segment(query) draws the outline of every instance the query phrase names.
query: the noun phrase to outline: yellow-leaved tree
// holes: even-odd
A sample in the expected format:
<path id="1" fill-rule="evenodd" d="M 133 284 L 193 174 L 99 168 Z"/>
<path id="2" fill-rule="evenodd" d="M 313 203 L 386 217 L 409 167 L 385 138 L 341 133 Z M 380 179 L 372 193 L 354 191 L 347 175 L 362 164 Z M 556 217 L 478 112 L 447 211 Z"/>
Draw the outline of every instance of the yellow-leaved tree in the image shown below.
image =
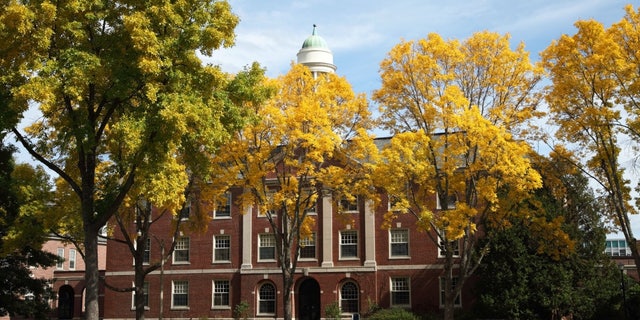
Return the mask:
<path id="1" fill-rule="evenodd" d="M 631 203 L 632 182 L 625 175 L 624 159 L 636 158 L 640 136 L 640 45 L 640 10 L 636 13 L 630 4 L 622 20 L 608 28 L 594 20 L 579 21 L 575 23 L 577 31 L 573 36 L 563 35 L 552 43 L 542 54 L 543 63 L 550 76 L 552 82 L 546 93 L 550 122 L 558 127 L 556 135 L 565 145 L 557 149 L 572 151 L 566 159 L 584 159 L 574 163 L 594 181 L 603 192 L 605 203 L 609 209 L 602 214 L 615 223 L 623 234 L 630 248 L 636 267 L 640 272 L 640 254 L 637 241 L 632 231 L 630 216 L 638 211 Z M 629 145 L 628 140 L 637 143 L 633 148 Z"/>
<path id="2" fill-rule="evenodd" d="M 511 50 L 508 37 L 489 32 L 479 32 L 462 42 L 442 39 L 438 34 L 429 34 L 427 38 L 414 41 L 404 41 L 395 46 L 381 64 L 382 87 L 374 93 L 373 98 L 379 103 L 382 123 L 394 135 L 382 150 L 382 158 L 375 174 L 394 204 L 386 218 L 393 219 L 395 212 L 408 212 L 414 214 L 420 228 L 429 234 L 443 257 L 442 289 L 445 319 L 453 319 L 455 302 L 468 278 L 473 274 L 486 252 L 479 244 L 480 229 L 484 223 L 501 223 L 501 217 L 512 212 L 528 212 L 524 210 L 510 210 L 522 199 L 529 197 L 532 190 L 541 187 L 541 177 L 532 167 L 528 157 L 531 147 L 518 136 L 525 128 L 524 123 L 535 115 L 538 102 L 534 90 L 542 72 L 531 64 L 522 44 Z"/>
<path id="3" fill-rule="evenodd" d="M 363 94 L 355 95 L 346 80 L 334 74 L 320 74 L 315 78 L 308 68 L 300 64 L 294 64 L 288 73 L 268 84 L 275 90 L 275 95 L 265 103 L 252 105 L 252 110 L 255 114 L 255 121 L 236 133 L 231 141 L 223 146 L 213 161 L 218 165 L 218 173 L 214 173 L 213 184 L 219 188 L 218 194 L 225 193 L 229 187 L 240 187 L 244 189 L 240 201 L 244 214 L 250 214 L 251 210 L 267 219 L 270 225 L 269 233 L 260 235 L 275 243 L 275 259 L 282 272 L 283 318 L 292 319 L 291 296 L 299 254 L 303 245 L 302 240 L 315 241 L 316 220 L 307 213 L 316 209 L 316 205 L 323 196 L 331 195 L 335 199 L 353 200 L 358 196 L 374 199 L 370 173 L 375 163 L 377 150 L 368 132 L 372 127 L 367 101 Z"/>
<path id="4" fill-rule="evenodd" d="M 34 1 L 9 0 L 0 4 L 0 89 L 2 112 L 11 116 L 12 132 L 25 149 L 36 159 L 57 175 L 55 211 L 74 215 L 70 220 L 80 225 L 85 264 L 85 319 L 99 319 L 97 238 L 99 231 L 119 209 L 136 183 L 155 183 L 148 190 L 156 189 L 159 202 L 175 212 L 184 200 L 184 193 L 189 181 L 188 170 L 208 161 L 220 143 L 229 137 L 228 128 L 236 128 L 241 122 L 239 109 L 219 94 L 228 78 L 219 68 L 203 65 L 198 52 L 209 55 L 216 49 L 232 45 L 235 37 L 233 31 L 238 21 L 227 2 L 190 0 L 174 2 L 152 0 L 120 2 L 98 0 L 89 2 L 40 0 Z M 22 113 L 31 106 L 40 110 L 41 116 L 23 131 L 15 123 Z"/>

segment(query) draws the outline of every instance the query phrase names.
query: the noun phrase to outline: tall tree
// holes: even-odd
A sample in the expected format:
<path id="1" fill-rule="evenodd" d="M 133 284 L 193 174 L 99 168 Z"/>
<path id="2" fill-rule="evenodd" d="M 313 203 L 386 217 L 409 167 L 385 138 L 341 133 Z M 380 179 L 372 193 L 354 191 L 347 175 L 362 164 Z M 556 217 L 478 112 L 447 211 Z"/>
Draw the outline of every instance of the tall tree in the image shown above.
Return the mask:
<path id="1" fill-rule="evenodd" d="M 205 232 L 213 209 L 216 205 L 211 184 L 203 182 L 213 168 L 214 162 L 208 161 L 184 162 L 189 174 L 189 182 L 183 191 L 185 200 L 181 203 L 172 203 L 176 197 L 165 193 L 163 189 L 158 190 L 157 186 L 166 182 L 164 176 L 153 174 L 149 176 L 142 176 L 134 183 L 121 208 L 114 216 L 115 224 L 120 230 L 121 237 L 108 237 L 112 240 L 128 246 L 134 262 L 134 287 L 122 288 L 110 288 L 119 291 L 133 291 L 136 320 L 144 319 L 145 309 L 145 299 L 144 284 L 147 275 L 159 269 L 172 255 L 181 232 Z M 269 91 L 262 87 L 264 83 L 264 71 L 257 62 L 229 79 L 223 91 L 216 94 L 233 105 L 242 106 L 254 103 L 262 103 L 267 97 Z M 153 225 L 159 221 L 166 221 L 166 215 L 180 215 L 171 220 L 174 222 L 170 232 L 164 235 L 153 231 Z M 151 261 L 147 255 L 151 245 L 160 247 L 160 259 Z M 239 117 L 246 117 L 246 108 L 236 109 Z M 181 210 L 170 210 L 177 205 Z M 235 129 L 241 129 L 241 121 Z"/>
<path id="2" fill-rule="evenodd" d="M 302 239 L 311 238 L 316 222 L 308 213 L 322 196 L 322 192 L 331 192 L 335 198 L 353 200 L 359 195 L 367 195 L 372 191 L 368 173 L 377 153 L 373 140 L 367 132 L 372 124 L 365 95 L 355 95 L 347 81 L 333 74 L 321 74 L 316 79 L 304 65 L 293 65 L 290 71 L 265 88 L 275 89 L 275 95 L 265 103 L 251 104 L 256 117 L 254 122 L 236 133 L 234 139 L 223 147 L 218 155 L 213 159 L 219 166 L 219 173 L 213 183 L 219 187 L 218 195 L 233 185 L 245 188 L 241 201 L 243 207 L 254 206 L 269 220 L 271 234 L 275 240 L 276 258 L 282 272 L 283 287 L 281 291 L 284 305 L 284 319 L 292 319 L 291 295 Z"/>
<path id="3" fill-rule="evenodd" d="M 55 264 L 57 257 L 40 249 L 47 233 L 44 221 L 40 219 L 42 215 L 38 212 L 46 203 L 50 190 L 46 180 L 41 180 L 43 170 L 38 170 L 26 165 L 14 166 L 13 149 L 2 144 L 0 146 L 0 208 L 0 316 L 21 316 L 40 319 L 47 319 L 49 310 L 49 301 L 51 292 L 48 279 L 34 278 L 31 267 L 47 268 Z"/>
<path id="4" fill-rule="evenodd" d="M 601 215 L 603 208 L 589 186 L 589 180 L 561 155 L 552 152 L 551 157 L 533 156 L 535 166 L 543 176 L 544 185 L 527 204 L 545 212 L 539 219 L 528 220 L 518 216 L 509 218 L 511 228 L 488 228 L 487 233 L 492 240 L 490 247 L 491 255 L 487 256 L 478 272 L 479 306 L 484 317 L 518 319 L 537 318 L 558 319 L 571 315 L 580 319 L 612 318 L 613 305 L 620 305 L 620 276 L 618 268 L 604 252 L 607 229 Z M 549 232 L 548 224 L 558 224 L 571 241 L 564 245 Z"/>
<path id="5" fill-rule="evenodd" d="M 637 213 L 637 209 L 631 204 L 631 181 L 625 177 L 624 157 L 638 157 L 634 154 L 625 154 L 627 139 L 640 143 L 638 127 L 640 123 L 640 83 L 639 79 L 640 61 L 638 54 L 640 50 L 640 13 L 635 13 L 632 6 L 627 6 L 626 15 L 621 21 L 607 29 L 600 23 L 594 20 L 580 21 L 574 23 L 578 31 L 572 36 L 564 35 L 550 45 L 542 54 L 543 63 L 550 75 L 552 83 L 548 88 L 546 99 L 548 103 L 550 122 L 559 127 L 555 136 L 568 146 L 573 145 L 575 158 L 585 160 L 574 163 L 597 183 L 606 196 L 607 209 L 602 212 L 618 225 L 630 247 L 636 266 L 640 272 L 640 254 L 637 241 L 632 231 L 629 215 Z"/>
<path id="6" fill-rule="evenodd" d="M 3 71 L 0 84 L 4 105 L 10 114 L 20 114 L 30 106 L 38 106 L 43 116 L 23 132 L 14 126 L 12 132 L 31 155 L 59 176 L 57 193 L 63 195 L 56 204 L 58 208 L 74 210 L 82 227 L 82 246 L 84 250 L 86 295 L 85 304 L 87 319 L 99 319 L 97 238 L 99 231 L 118 209 L 138 177 L 154 175 L 165 178 L 162 184 L 154 186 L 172 200 L 174 210 L 184 201 L 184 189 L 188 182 L 185 162 L 204 161 L 228 135 L 225 126 L 234 123 L 237 112 L 216 94 L 227 78 L 218 68 L 203 65 L 197 54 L 211 55 L 215 49 L 232 45 L 234 40 L 234 29 L 238 21 L 227 2 L 190 0 L 177 2 L 168 2 L 159 0 L 119 2 L 101 0 L 89 2 L 61 1 L 55 2 L 10 0 L 0 4 L 0 67 Z"/>
<path id="7" fill-rule="evenodd" d="M 531 166 L 528 156 L 530 147 L 516 136 L 524 123 L 534 115 L 538 101 L 534 91 L 541 72 L 531 64 L 522 44 L 515 51 L 510 49 L 508 37 L 488 32 L 479 32 L 463 42 L 452 40 L 446 41 L 436 34 L 430 34 L 426 39 L 398 43 L 381 63 L 382 87 L 372 95 L 379 104 L 382 124 L 395 135 L 383 152 L 384 161 L 379 165 L 379 173 L 386 183 L 383 187 L 396 202 L 396 209 L 413 213 L 424 230 L 431 231 L 432 239 L 444 256 L 444 307 L 445 319 L 453 319 L 455 301 L 467 279 L 476 269 L 486 251 L 479 247 L 477 229 L 488 220 L 498 221 L 509 212 L 509 207 L 541 185 L 540 176 Z M 500 197 L 499 191 L 510 185 L 508 196 Z"/>

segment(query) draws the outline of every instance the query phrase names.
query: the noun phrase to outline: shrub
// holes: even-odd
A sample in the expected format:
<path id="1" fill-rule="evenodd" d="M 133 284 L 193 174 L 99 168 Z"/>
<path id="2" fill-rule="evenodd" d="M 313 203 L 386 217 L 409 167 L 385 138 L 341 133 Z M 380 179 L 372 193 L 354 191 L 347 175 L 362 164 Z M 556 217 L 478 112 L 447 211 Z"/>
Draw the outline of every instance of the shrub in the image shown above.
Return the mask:
<path id="1" fill-rule="evenodd" d="M 368 317 L 368 320 L 419 320 L 419 317 L 408 311 L 403 309 L 397 308 L 390 309 L 382 309 L 374 313 Z"/>
<path id="2" fill-rule="evenodd" d="M 244 301 L 241 301 L 241 302 L 234 306 L 234 319 L 240 320 L 244 320 L 248 319 L 249 313 L 249 306 L 248 302 Z"/>
<path id="3" fill-rule="evenodd" d="M 341 318 L 341 309 L 338 303 L 339 302 L 333 302 L 325 307 L 325 315 L 327 319 L 336 320 L 342 319 Z"/>

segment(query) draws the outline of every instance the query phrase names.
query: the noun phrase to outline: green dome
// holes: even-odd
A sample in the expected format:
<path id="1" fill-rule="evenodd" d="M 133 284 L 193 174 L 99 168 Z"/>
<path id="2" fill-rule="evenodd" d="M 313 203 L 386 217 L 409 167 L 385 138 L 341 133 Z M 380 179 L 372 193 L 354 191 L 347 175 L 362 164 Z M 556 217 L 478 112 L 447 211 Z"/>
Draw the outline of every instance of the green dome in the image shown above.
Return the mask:
<path id="1" fill-rule="evenodd" d="M 321 37 L 316 34 L 316 26 L 314 23 L 313 28 L 313 30 L 312 35 L 307 38 L 303 43 L 302 48 L 327 48 L 328 50 L 328 46 L 325 40 Z"/>

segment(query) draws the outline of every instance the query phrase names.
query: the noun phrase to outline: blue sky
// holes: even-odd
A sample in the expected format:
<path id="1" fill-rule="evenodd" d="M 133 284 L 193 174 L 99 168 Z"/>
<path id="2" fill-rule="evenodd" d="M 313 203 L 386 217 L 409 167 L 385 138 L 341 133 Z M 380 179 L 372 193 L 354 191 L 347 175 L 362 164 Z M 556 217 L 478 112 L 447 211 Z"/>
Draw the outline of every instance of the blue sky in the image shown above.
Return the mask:
<path id="1" fill-rule="evenodd" d="M 533 60 L 538 60 L 538 53 L 563 34 L 575 34 L 573 23 L 579 20 L 594 19 L 608 26 L 624 17 L 624 6 L 631 2 L 616 0 L 527 0 L 465 0 L 442 1 L 424 0 L 371 1 L 299 0 L 280 1 L 258 0 L 229 0 L 233 11 L 242 19 L 236 30 L 236 45 L 232 48 L 214 52 L 213 57 L 203 59 L 209 63 L 218 64 L 226 71 L 235 72 L 256 60 L 267 69 L 267 73 L 271 78 L 286 73 L 305 39 L 311 34 L 314 23 L 318 25 L 318 34 L 326 40 L 334 55 L 334 62 L 338 68 L 337 73 L 347 78 L 356 92 L 370 93 L 379 87 L 379 64 L 393 46 L 403 39 L 412 40 L 424 38 L 430 33 L 437 33 L 446 39 L 465 39 L 475 32 L 486 30 L 510 35 L 513 47 L 523 41 Z M 631 3 L 636 7 L 640 4 Z"/>

